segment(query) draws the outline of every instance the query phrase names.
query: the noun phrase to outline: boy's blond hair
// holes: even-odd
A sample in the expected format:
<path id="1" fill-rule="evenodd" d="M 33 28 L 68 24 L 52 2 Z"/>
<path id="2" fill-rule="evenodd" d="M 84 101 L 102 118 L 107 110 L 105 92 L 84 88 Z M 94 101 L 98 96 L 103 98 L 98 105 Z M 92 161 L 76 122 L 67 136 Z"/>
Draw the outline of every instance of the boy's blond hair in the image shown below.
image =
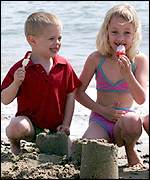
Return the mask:
<path id="1" fill-rule="evenodd" d="M 115 16 L 120 17 L 129 22 L 132 23 L 135 29 L 135 32 L 132 45 L 129 51 L 127 52 L 126 53 L 130 60 L 132 60 L 136 55 L 138 51 L 137 52 L 137 48 L 141 39 L 141 35 L 140 30 L 141 32 L 141 26 L 136 12 L 134 7 L 128 4 L 118 4 L 120 5 L 116 5 L 113 7 L 107 12 L 104 20 L 100 30 L 99 31 L 96 40 L 96 45 L 97 49 L 102 55 L 106 55 L 111 57 L 113 55 L 113 51 L 109 44 L 108 39 L 108 26 L 110 22 L 111 18 Z"/>
<path id="2" fill-rule="evenodd" d="M 61 27 L 62 27 L 62 24 L 59 18 L 53 14 L 46 12 L 36 12 L 34 13 L 30 14 L 25 23 L 24 32 L 25 30 L 25 36 L 27 37 L 29 35 L 39 36 L 43 31 L 46 26 L 51 25 L 57 25 Z"/>

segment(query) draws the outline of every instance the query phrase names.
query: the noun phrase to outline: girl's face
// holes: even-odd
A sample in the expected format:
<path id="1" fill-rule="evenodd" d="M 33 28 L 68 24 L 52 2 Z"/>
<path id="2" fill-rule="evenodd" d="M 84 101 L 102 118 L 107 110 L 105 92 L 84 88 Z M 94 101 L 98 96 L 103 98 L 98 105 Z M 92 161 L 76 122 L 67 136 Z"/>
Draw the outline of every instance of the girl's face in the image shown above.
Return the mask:
<path id="1" fill-rule="evenodd" d="M 32 46 L 33 50 L 35 51 L 42 56 L 46 58 L 54 57 L 58 52 L 61 46 L 61 40 L 62 36 L 61 31 L 61 27 L 56 25 L 50 25 L 46 27 L 45 27 L 42 33 L 41 34 L 41 35 L 34 37 L 34 41 L 35 40 L 33 45 Z"/>
<path id="2" fill-rule="evenodd" d="M 131 46 L 133 41 L 134 33 L 134 28 L 133 24 L 132 24 L 128 22 L 122 18 L 121 17 L 113 16 L 108 26 L 108 37 L 111 48 L 115 51 L 116 51 L 117 46 L 121 44 L 124 45 L 126 50 L 128 50 Z"/>

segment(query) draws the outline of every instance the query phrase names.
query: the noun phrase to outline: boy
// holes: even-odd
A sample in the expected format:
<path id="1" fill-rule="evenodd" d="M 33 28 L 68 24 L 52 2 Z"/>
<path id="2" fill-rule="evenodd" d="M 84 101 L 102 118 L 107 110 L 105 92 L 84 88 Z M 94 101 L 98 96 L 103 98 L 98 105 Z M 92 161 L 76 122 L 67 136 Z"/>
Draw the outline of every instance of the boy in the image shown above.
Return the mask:
<path id="1" fill-rule="evenodd" d="M 11 151 L 16 155 L 20 153 L 20 140 L 25 140 L 30 141 L 34 140 L 37 134 L 47 129 L 54 132 L 59 131 L 65 132 L 68 136 L 74 109 L 74 90 L 81 84 L 70 64 L 68 63 L 66 59 L 57 54 L 61 46 L 62 29 L 62 25 L 59 19 L 55 15 L 45 12 L 37 12 L 30 15 L 25 22 L 25 34 L 27 41 L 31 47 L 32 51 L 28 51 L 25 55 L 25 57 L 13 65 L 2 82 L 1 97 L 2 103 L 6 105 L 12 102 L 17 97 L 18 109 L 14 118 L 11 119 L 10 123 L 6 129 L 6 134 L 10 141 Z"/>

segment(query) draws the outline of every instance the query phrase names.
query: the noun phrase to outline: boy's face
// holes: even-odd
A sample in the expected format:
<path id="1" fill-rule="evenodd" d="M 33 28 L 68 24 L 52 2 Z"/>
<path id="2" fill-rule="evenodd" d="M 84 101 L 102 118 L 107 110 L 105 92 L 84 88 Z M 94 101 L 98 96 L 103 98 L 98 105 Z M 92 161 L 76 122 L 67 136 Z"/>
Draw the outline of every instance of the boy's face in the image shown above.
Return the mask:
<path id="1" fill-rule="evenodd" d="M 61 40 L 62 36 L 61 31 L 62 31 L 60 26 L 54 25 L 50 25 L 46 27 L 44 27 L 42 32 L 39 36 L 35 36 L 31 37 L 33 38 L 32 44 L 30 43 L 32 47 L 32 51 L 33 51 L 46 58 L 54 57 L 58 52 L 61 46 Z"/>
<path id="2" fill-rule="evenodd" d="M 115 52 L 117 47 L 117 46 L 121 44 L 125 46 L 125 49 L 128 50 L 132 45 L 134 34 L 134 29 L 133 24 L 130 23 L 124 20 L 123 18 L 114 16 L 111 20 L 108 27 L 108 37 L 110 45 Z"/>

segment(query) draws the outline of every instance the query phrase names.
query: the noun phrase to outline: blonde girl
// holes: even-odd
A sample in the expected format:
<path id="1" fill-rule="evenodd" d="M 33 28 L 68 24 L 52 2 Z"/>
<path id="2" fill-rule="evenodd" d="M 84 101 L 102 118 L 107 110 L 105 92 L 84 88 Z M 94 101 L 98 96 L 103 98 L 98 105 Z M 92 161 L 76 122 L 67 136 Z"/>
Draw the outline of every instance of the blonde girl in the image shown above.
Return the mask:
<path id="1" fill-rule="evenodd" d="M 91 110 L 91 113 L 89 121 L 89 126 L 83 136 L 83 138 L 102 138 L 117 144 L 119 147 L 124 146 L 126 151 L 128 163 L 129 167 L 137 164 L 143 166 L 143 163 L 135 147 L 136 142 L 142 134 L 142 121 L 138 114 L 131 108 L 134 101 L 139 105 L 144 103 L 146 98 L 146 88 L 148 73 L 148 60 L 146 56 L 139 51 L 138 47 L 141 39 L 140 30 L 141 26 L 136 12 L 133 6 L 129 4 L 120 4 L 114 6 L 107 12 L 101 27 L 98 33 L 96 41 L 97 51 L 91 53 L 88 57 L 86 61 L 80 77 L 82 84 L 76 91 L 76 99 L 83 105 Z M 90 82 L 94 75 L 95 75 L 97 94 L 96 101 L 92 100 L 86 93 L 86 90 Z M 119 45 L 125 46 L 125 55 L 123 55 L 118 58 L 116 55 L 116 50 Z"/>

